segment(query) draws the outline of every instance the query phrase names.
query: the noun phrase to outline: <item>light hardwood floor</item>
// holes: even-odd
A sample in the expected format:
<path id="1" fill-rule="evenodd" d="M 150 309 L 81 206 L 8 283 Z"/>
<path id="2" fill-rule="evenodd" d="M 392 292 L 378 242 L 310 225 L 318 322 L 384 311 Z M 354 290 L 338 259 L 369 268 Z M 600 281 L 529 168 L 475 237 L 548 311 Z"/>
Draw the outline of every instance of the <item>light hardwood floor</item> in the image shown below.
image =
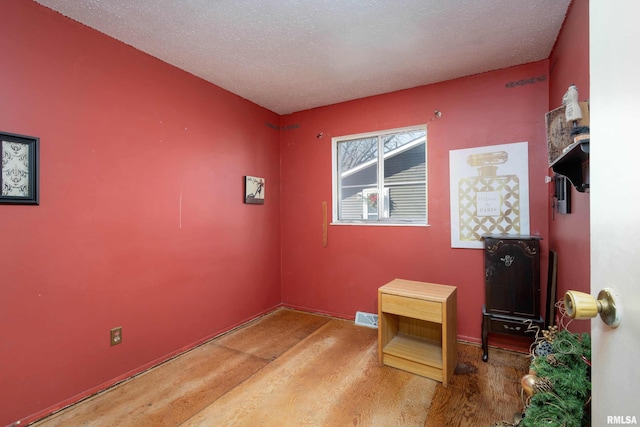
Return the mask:
<path id="1" fill-rule="evenodd" d="M 426 427 L 461 426 L 490 426 L 500 421 L 514 423 L 514 415 L 522 411 L 524 405 L 521 396 L 520 379 L 529 371 L 530 359 L 528 354 L 490 348 L 488 362 L 482 362 L 482 348 L 478 345 L 458 343 L 458 360 L 455 373 L 447 388 L 438 385 L 429 411 Z"/>
<path id="2" fill-rule="evenodd" d="M 459 343 L 459 361 L 457 371 L 446 389 L 435 381 L 379 364 L 377 360 L 377 331 L 343 320 L 285 309 L 281 309 L 211 341 L 119 385 L 37 422 L 37 427 L 72 426 L 345 426 L 488 426 L 500 420 L 513 421 L 513 414 L 522 408 L 518 387 L 520 378 L 528 368 L 527 355 L 492 349 L 488 363 L 482 363 L 480 346 Z"/>

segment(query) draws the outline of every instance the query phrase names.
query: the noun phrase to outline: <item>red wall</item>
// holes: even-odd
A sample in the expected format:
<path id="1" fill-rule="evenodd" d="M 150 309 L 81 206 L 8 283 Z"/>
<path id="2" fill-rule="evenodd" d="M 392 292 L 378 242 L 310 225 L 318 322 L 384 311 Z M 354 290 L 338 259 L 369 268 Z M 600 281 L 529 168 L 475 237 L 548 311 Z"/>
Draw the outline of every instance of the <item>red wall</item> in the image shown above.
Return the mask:
<path id="1" fill-rule="evenodd" d="M 571 214 L 564 215 L 556 214 L 549 217 L 550 248 L 558 252 L 557 300 L 561 300 L 568 289 L 590 293 L 590 200 L 589 193 L 582 193 L 572 188 L 571 193 Z M 562 97 L 572 83 L 578 87 L 580 101 L 589 100 L 589 0 L 573 0 L 563 26 L 550 57 L 549 111 L 562 105 Z M 590 332 L 590 321 L 573 321 L 568 328 L 574 332 Z"/>
<path id="2" fill-rule="evenodd" d="M 540 62 L 422 87 L 301 112 L 282 117 L 283 130 L 281 139 L 282 161 L 282 302 L 290 306 L 352 318 L 356 311 L 377 312 L 377 288 L 397 277 L 458 286 L 458 335 L 465 340 L 480 341 L 481 307 L 484 300 L 483 254 L 479 249 L 451 249 L 449 170 L 449 150 L 525 141 L 529 141 L 530 203 L 531 233 L 543 236 L 543 272 L 547 264 L 549 199 L 544 178 L 548 170 L 544 117 L 548 107 L 548 62 Z M 331 137 L 414 125 L 428 123 L 429 227 L 405 227 L 329 225 L 327 248 L 322 246 L 322 204 L 325 200 L 331 213 Z M 434 119 L 435 109 L 442 111 L 442 118 Z M 534 83 L 521 84 L 533 78 Z"/>
<path id="3" fill-rule="evenodd" d="M 0 130 L 41 137 L 41 204 L 37 206 L 0 206 L 0 322 L 0 425 L 29 420 L 85 396 L 281 304 L 353 319 L 356 311 L 377 311 L 377 288 L 395 277 L 458 285 L 458 333 L 461 339 L 480 341 L 480 308 L 484 298 L 482 251 L 450 248 L 449 150 L 524 141 L 529 141 L 531 233 L 542 235 L 542 273 L 547 267 L 546 250 L 551 247 L 560 251 L 559 290 L 589 285 L 588 195 L 574 194 L 574 214 L 551 220 L 544 118 L 544 112 L 556 107 L 570 82 L 579 85 L 581 99 L 588 98 L 588 0 L 575 1 L 550 60 L 279 117 L 279 116 L 33 3 L 20 0 L 0 0 L 4 18 L 0 49 Z M 429 176 L 429 227 L 329 226 L 328 247 L 322 245 L 322 201 L 327 201 L 331 213 L 331 137 L 420 124 L 428 124 Z M 263 207 L 242 204 L 243 176 L 247 174 L 266 177 L 266 203 Z M 109 348 L 109 329 L 123 326 L 123 344 Z M 515 344 L 493 337 L 491 342 L 510 346 Z M 442 111 L 442 117 L 434 120 L 434 109 Z M 279 133 L 266 122 L 283 126 Z"/>
<path id="4" fill-rule="evenodd" d="M 278 124 L 279 116 L 27 0 L 0 0 L 3 20 L 0 41 L 0 130 L 41 137 L 40 206 L 0 206 L 0 326 L 0 425 L 30 419 L 101 388 L 280 305 L 280 222 L 279 133 L 264 123 Z M 266 177 L 266 205 L 243 205 L 243 174 Z M 109 329 L 123 326 L 123 344 L 109 347 Z"/>

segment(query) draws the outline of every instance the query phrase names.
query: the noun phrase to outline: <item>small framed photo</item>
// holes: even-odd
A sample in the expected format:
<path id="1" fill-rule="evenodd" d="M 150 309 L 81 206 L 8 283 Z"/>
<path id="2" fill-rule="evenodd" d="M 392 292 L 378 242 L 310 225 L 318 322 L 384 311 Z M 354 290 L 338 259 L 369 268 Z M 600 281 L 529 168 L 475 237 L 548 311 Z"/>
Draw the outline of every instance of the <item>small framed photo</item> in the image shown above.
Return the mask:
<path id="1" fill-rule="evenodd" d="M 0 151 L 1 155 L 0 184 L 0 204 L 39 204 L 39 194 L 38 190 L 39 184 L 39 138 L 3 132 L 0 132 Z"/>
<path id="2" fill-rule="evenodd" d="M 245 196 L 244 200 L 246 204 L 264 204 L 265 188 L 265 179 L 263 178 L 251 176 L 245 176 Z"/>

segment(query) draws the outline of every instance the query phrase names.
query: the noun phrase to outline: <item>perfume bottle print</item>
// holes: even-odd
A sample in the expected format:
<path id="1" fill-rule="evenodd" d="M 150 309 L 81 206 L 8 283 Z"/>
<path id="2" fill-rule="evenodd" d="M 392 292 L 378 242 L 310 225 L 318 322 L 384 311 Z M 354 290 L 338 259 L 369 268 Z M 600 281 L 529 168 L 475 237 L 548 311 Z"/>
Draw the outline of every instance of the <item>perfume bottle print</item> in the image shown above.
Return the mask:
<path id="1" fill-rule="evenodd" d="M 460 240 L 465 241 L 479 241 L 483 234 L 520 234 L 520 209 L 519 180 L 517 175 L 498 175 L 498 165 L 507 163 L 509 154 L 505 151 L 471 154 L 467 158 L 467 164 L 478 169 L 478 176 L 469 177 L 460 179 L 458 184 Z"/>

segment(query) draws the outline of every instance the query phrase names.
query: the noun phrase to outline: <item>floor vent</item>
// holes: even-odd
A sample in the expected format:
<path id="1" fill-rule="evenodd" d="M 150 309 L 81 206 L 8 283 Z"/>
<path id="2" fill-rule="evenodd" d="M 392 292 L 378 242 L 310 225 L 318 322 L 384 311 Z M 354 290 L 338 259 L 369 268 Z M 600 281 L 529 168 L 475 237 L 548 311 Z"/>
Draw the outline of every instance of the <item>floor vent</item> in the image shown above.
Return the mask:
<path id="1" fill-rule="evenodd" d="M 377 329 L 378 325 L 378 315 L 369 313 L 361 312 L 357 311 L 355 319 L 355 324 L 368 327 Z"/>

